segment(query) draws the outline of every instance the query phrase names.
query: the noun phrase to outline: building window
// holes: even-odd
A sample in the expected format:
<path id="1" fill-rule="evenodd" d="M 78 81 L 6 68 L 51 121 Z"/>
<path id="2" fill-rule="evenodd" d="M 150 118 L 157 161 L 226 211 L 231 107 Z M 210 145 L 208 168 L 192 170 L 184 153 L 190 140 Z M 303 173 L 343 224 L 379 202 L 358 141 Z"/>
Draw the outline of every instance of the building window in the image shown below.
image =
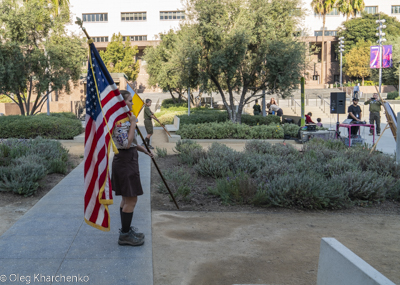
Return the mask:
<path id="1" fill-rule="evenodd" d="M 164 11 L 160 11 L 160 20 L 176 20 L 185 19 L 185 15 L 184 11 L 173 11 L 169 12 Z"/>
<path id="2" fill-rule="evenodd" d="M 367 14 L 376 14 L 378 11 L 378 7 L 376 6 L 366 6 L 364 10 Z"/>
<path id="3" fill-rule="evenodd" d="M 146 35 L 142 36 L 142 35 L 140 36 L 123 36 L 123 41 L 126 41 L 129 37 L 130 41 L 147 41 L 147 37 Z"/>
<path id="4" fill-rule="evenodd" d="M 324 35 L 327 36 L 335 36 L 337 35 L 337 31 L 325 31 Z M 322 31 L 314 31 L 314 36 L 322 36 Z"/>
<path id="5" fill-rule="evenodd" d="M 96 42 L 108 42 L 108 37 L 92 37 L 93 41 Z"/>
<path id="6" fill-rule="evenodd" d="M 147 13 L 145 12 L 133 12 L 131 13 L 121 13 L 121 21 L 145 21 L 147 18 Z"/>
<path id="7" fill-rule="evenodd" d="M 325 15 L 330 16 L 335 16 L 339 15 L 339 11 L 338 8 L 332 8 L 332 10 L 328 13 Z M 323 15 L 314 12 L 314 16 L 321 16 Z"/>
<path id="8" fill-rule="evenodd" d="M 84 22 L 107 22 L 108 20 L 108 14 L 106 13 L 102 13 L 98 14 L 83 14 L 82 17 Z"/>
<path id="9" fill-rule="evenodd" d="M 394 14 L 400 14 L 400 6 L 391 6 L 391 13 Z"/>

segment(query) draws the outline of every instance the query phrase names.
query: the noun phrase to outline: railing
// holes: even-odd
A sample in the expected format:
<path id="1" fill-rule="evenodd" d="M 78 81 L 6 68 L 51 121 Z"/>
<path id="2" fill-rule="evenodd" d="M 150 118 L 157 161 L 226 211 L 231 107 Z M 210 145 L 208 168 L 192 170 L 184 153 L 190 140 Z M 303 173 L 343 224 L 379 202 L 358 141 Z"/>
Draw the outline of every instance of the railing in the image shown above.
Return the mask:
<path id="1" fill-rule="evenodd" d="M 299 108 L 301 111 L 301 105 L 293 98 L 291 98 L 291 108 L 296 115 L 297 113 L 296 105 L 297 107 L 297 104 Z"/>
<path id="2" fill-rule="evenodd" d="M 330 103 L 323 98 L 322 96 L 317 96 L 320 98 L 321 102 L 320 106 L 319 107 L 324 113 L 330 116 Z M 326 109 L 326 105 L 328 105 L 328 111 L 329 111 L 327 114 Z"/>

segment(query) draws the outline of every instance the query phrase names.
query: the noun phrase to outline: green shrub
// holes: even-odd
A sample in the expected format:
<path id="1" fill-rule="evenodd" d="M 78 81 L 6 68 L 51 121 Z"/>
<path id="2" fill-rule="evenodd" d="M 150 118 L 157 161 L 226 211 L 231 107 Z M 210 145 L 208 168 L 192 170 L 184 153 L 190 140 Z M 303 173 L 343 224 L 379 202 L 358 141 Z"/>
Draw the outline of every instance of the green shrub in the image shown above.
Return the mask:
<path id="1" fill-rule="evenodd" d="M 284 137 L 283 127 L 279 125 L 263 125 L 255 126 L 251 127 L 243 124 L 236 124 L 229 121 L 221 123 L 209 123 L 193 125 L 186 125 L 180 126 L 180 130 L 176 133 L 185 139 L 226 139 L 230 138 L 237 139 L 279 139 Z"/>
<path id="2" fill-rule="evenodd" d="M 277 125 L 281 123 L 280 118 L 279 116 L 274 116 L 270 115 L 265 117 L 261 116 L 255 116 L 246 114 L 242 114 L 241 119 L 241 123 L 244 124 L 251 126 L 262 125 L 271 125 L 269 124 Z"/>
<path id="3" fill-rule="evenodd" d="M 56 113 L 50 113 L 50 117 L 66 118 L 71 119 L 77 120 L 77 116 L 74 113 L 70 112 L 58 112 Z M 40 113 L 35 116 L 46 116 L 48 117 L 47 113 Z"/>
<path id="4" fill-rule="evenodd" d="M 340 181 L 329 181 L 323 177 L 315 173 L 308 173 L 308 175 L 304 175 L 304 173 L 292 173 L 292 174 L 277 176 L 265 183 L 260 184 L 255 195 L 253 202 L 256 205 L 262 205 L 284 207 L 296 207 L 310 209 L 325 209 L 323 208 L 334 209 L 348 207 L 350 204 L 347 194 L 345 184 Z"/>
<path id="5" fill-rule="evenodd" d="M 173 107 L 186 106 L 187 108 L 187 101 L 183 99 L 182 98 L 181 103 L 177 103 L 178 101 L 179 100 L 175 100 L 177 102 L 175 103 L 173 102 L 175 101 L 171 98 L 167 99 L 164 99 L 162 102 L 161 106 L 165 108 Z"/>
<path id="6" fill-rule="evenodd" d="M 195 142 L 190 140 L 181 140 L 177 142 L 175 147 L 175 151 L 179 153 L 179 158 L 181 162 L 186 164 L 193 165 L 197 163 L 200 159 L 205 157 L 205 152 L 202 147 L 202 146 Z"/>
<path id="7" fill-rule="evenodd" d="M 33 195 L 39 186 L 39 180 L 49 173 L 58 173 L 65 174 L 67 170 L 68 151 L 62 147 L 61 143 L 57 141 L 46 140 L 39 137 L 33 140 L 23 140 L 11 139 L 5 140 L 0 143 L 1 160 L 0 171 L 0 191 L 10 191 L 27 196 Z"/>
<path id="8" fill-rule="evenodd" d="M 222 144 L 217 143 L 213 143 L 208 150 L 206 157 L 200 158 L 194 168 L 200 175 L 205 176 L 209 176 L 214 178 L 225 177 L 228 173 L 233 171 L 237 161 L 241 158 L 239 153 Z"/>
<path id="9" fill-rule="evenodd" d="M 162 148 L 156 147 L 155 154 L 156 152 L 157 156 L 162 158 L 167 156 L 167 150 L 166 148 Z"/>
<path id="10" fill-rule="evenodd" d="M 164 173 L 164 177 L 170 189 L 174 196 L 177 200 L 181 199 L 189 201 L 191 198 L 191 190 L 192 186 L 196 184 L 196 177 L 190 174 L 182 167 L 181 168 L 177 168 L 165 171 Z M 168 191 L 164 183 L 161 181 L 158 186 L 158 191 L 167 195 Z"/>
<path id="11" fill-rule="evenodd" d="M 399 92 L 397 91 L 394 91 L 387 93 L 387 99 L 389 100 L 393 100 L 397 98 L 398 96 L 399 98 Z"/>
<path id="12" fill-rule="evenodd" d="M 4 116 L 0 117 L 0 138 L 33 138 L 40 136 L 44 138 L 57 139 L 72 139 L 83 132 L 83 128 L 80 120 L 76 119 L 66 118 L 70 115 L 54 115 L 52 116 L 39 115 L 35 116 Z"/>
<path id="13" fill-rule="evenodd" d="M 236 173 L 228 173 L 228 177 L 217 179 L 215 188 L 209 188 L 209 193 L 210 193 L 221 198 L 222 202 L 225 204 L 247 204 L 251 202 L 256 191 L 256 187 L 251 178 L 250 175 L 244 172 L 240 172 Z"/>
<path id="14" fill-rule="evenodd" d="M 298 134 L 300 127 L 294 124 L 284 124 L 283 127 L 285 137 L 286 135 L 291 137 L 294 138 L 298 137 Z"/>
<path id="15" fill-rule="evenodd" d="M 17 194 L 28 196 L 33 195 L 36 191 L 39 186 L 38 181 L 44 177 L 47 173 L 46 169 L 44 165 L 29 161 L 21 164 L 17 163 L 14 165 L 0 168 L 0 191 L 11 191 Z"/>
<path id="16" fill-rule="evenodd" d="M 348 190 L 348 195 L 351 200 L 356 201 L 362 201 L 377 202 L 385 200 L 387 191 L 388 191 L 393 183 L 393 178 L 386 176 L 381 176 L 375 172 L 369 171 L 362 171 L 358 170 L 354 171 L 349 171 L 343 172 L 338 175 L 332 177 L 332 180 L 339 180 L 344 182 Z"/>

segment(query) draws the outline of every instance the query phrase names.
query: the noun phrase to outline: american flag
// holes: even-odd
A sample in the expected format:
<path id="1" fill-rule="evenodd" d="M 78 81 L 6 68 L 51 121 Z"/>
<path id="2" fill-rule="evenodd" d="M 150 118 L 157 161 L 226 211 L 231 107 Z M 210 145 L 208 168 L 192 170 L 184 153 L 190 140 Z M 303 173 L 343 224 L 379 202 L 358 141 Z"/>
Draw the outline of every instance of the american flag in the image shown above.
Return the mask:
<path id="1" fill-rule="evenodd" d="M 110 219 L 108 209 L 108 205 L 113 204 L 112 195 L 112 189 L 109 171 L 109 157 L 112 140 L 111 135 L 115 125 L 119 120 L 126 119 L 129 110 L 120 94 L 118 89 L 107 70 L 98 52 L 93 43 L 91 43 L 87 79 L 86 112 L 85 146 L 84 155 L 85 160 L 84 165 L 84 182 L 85 186 L 84 209 L 84 216 L 86 223 L 98 229 L 105 231 L 110 231 Z"/>

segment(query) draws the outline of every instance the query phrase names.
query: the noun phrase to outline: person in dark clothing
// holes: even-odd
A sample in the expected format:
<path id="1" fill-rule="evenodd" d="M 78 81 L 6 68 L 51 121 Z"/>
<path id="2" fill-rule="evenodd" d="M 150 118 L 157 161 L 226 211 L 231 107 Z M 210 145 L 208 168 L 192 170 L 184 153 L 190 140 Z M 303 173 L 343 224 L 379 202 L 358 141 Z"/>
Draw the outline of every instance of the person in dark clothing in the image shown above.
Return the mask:
<path id="1" fill-rule="evenodd" d="M 359 99 L 358 98 L 354 98 L 353 100 L 353 104 L 348 107 L 348 119 L 353 119 L 353 121 L 361 121 L 361 111 L 362 113 L 360 106 L 358 106 Z M 358 126 L 355 126 L 351 127 L 351 134 L 352 136 L 356 136 L 358 132 L 359 128 Z"/>
<path id="2" fill-rule="evenodd" d="M 261 111 L 261 107 L 258 103 L 258 100 L 255 100 L 255 103 L 253 107 L 253 114 L 256 115 L 260 115 Z"/>

